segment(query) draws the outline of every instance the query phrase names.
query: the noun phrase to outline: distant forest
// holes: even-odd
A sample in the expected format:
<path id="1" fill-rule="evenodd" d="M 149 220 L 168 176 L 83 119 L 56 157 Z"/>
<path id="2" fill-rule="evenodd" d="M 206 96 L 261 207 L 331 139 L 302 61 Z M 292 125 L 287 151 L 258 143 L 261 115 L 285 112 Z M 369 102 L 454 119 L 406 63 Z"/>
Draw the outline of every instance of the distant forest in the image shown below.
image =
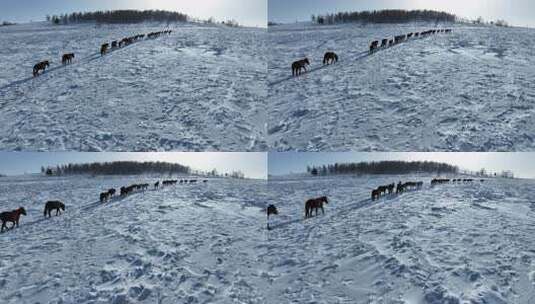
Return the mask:
<path id="1" fill-rule="evenodd" d="M 459 172 L 459 168 L 445 163 L 423 161 L 414 161 L 410 162 L 404 161 L 382 161 L 378 162 L 341 163 L 319 166 L 308 166 L 306 171 L 310 174 L 315 176 L 322 175 L 337 175 L 352 174 L 356 175 L 371 174 L 405 174 L 422 172 L 439 174 L 448 173 L 455 174 Z"/>
<path id="2" fill-rule="evenodd" d="M 124 161 L 116 161 L 118 162 L 113 162 L 78 164 L 59 165 L 54 167 L 41 167 L 41 173 L 48 175 L 79 175 L 83 174 L 98 175 L 135 175 L 152 173 L 171 174 L 188 174 L 192 171 L 189 167 L 174 163 L 158 162 L 146 162 Z"/>
<path id="3" fill-rule="evenodd" d="M 180 175 L 185 175 L 189 174 L 213 177 L 225 177 L 239 179 L 244 179 L 245 175 L 240 171 L 234 171 L 230 173 L 219 174 L 216 169 L 207 172 L 203 172 L 191 169 L 190 167 L 175 163 L 161 162 L 146 162 L 124 161 L 117 161 L 113 162 L 108 162 L 98 163 L 100 162 L 81 164 L 70 164 L 45 167 L 41 167 L 41 173 L 48 176 L 77 175 L 139 175 L 143 174 Z"/>
<path id="4" fill-rule="evenodd" d="M 456 16 L 450 13 L 428 10 L 380 10 L 378 11 L 344 12 L 342 12 L 331 14 L 312 16 L 312 22 L 318 24 L 358 23 L 405 23 L 419 21 L 444 22 L 456 22 Z"/>
<path id="5" fill-rule="evenodd" d="M 57 24 L 82 23 L 88 22 L 105 23 L 137 23 L 154 21 L 161 22 L 185 22 L 189 19 L 188 15 L 182 13 L 159 10 L 146 10 L 142 11 L 136 10 L 117 10 L 113 11 L 79 12 L 76 13 L 46 16 L 47 21 Z"/>

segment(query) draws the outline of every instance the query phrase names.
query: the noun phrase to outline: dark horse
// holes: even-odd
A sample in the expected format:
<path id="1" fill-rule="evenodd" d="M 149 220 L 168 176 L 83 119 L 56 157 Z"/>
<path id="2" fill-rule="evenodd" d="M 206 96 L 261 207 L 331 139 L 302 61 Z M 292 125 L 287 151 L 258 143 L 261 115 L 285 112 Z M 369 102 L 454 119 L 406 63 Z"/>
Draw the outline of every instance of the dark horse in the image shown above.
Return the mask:
<path id="1" fill-rule="evenodd" d="M 102 192 L 101 194 L 100 192 L 100 197 L 99 199 L 101 203 L 107 202 L 110 197 L 110 193 L 108 192 Z"/>
<path id="2" fill-rule="evenodd" d="M 311 217 L 314 209 L 316 212 L 316 216 L 318 213 L 318 209 L 321 209 L 322 213 L 323 214 L 324 214 L 323 203 L 328 204 L 328 200 L 326 196 L 322 196 L 322 197 L 307 200 L 305 203 L 305 218 Z"/>
<path id="3" fill-rule="evenodd" d="M 292 76 L 297 76 L 301 74 L 301 70 L 304 69 L 306 73 L 306 65 L 310 65 L 308 58 L 306 58 L 301 60 L 293 62 L 292 65 Z"/>
<path id="4" fill-rule="evenodd" d="M 336 53 L 332 52 L 326 52 L 324 56 L 323 62 L 324 66 L 326 64 L 336 63 L 338 60 L 338 55 Z"/>
<path id="5" fill-rule="evenodd" d="M 379 41 L 375 40 L 377 41 L 373 41 L 370 45 L 369 52 L 372 53 L 376 50 L 377 50 L 379 43 Z"/>
<path id="6" fill-rule="evenodd" d="M 64 64 L 64 65 L 68 63 L 71 63 L 73 58 L 75 57 L 74 53 L 67 53 L 69 54 L 64 54 L 62 57 L 62 64 Z"/>
<path id="7" fill-rule="evenodd" d="M 278 215 L 278 211 L 274 204 L 270 204 L 267 208 L 267 226 L 268 231 L 270 229 L 269 224 L 269 217 L 271 214 L 276 215 Z"/>
<path id="8" fill-rule="evenodd" d="M 102 45 L 100 51 L 101 56 L 103 56 L 107 51 L 109 47 L 109 43 L 106 43 Z"/>
<path id="9" fill-rule="evenodd" d="M 0 213 L 0 220 L 2 221 L 2 225 L 0 231 L 1 232 L 3 232 L 4 228 L 9 229 L 15 228 L 15 224 L 18 228 L 19 224 L 19 220 L 21 215 L 27 215 L 26 210 L 22 207 L 21 207 L 17 209 L 12 211 L 4 212 Z M 8 222 L 12 222 L 13 224 L 12 228 L 8 228 L 6 224 Z"/>
<path id="10" fill-rule="evenodd" d="M 33 76 L 35 77 L 39 75 L 39 71 L 42 70 L 43 70 L 43 73 L 48 66 L 49 68 L 49 61 L 43 61 L 41 62 L 36 64 L 33 68 Z"/>
<path id="11" fill-rule="evenodd" d="M 371 200 L 374 201 L 375 199 L 379 199 L 380 195 L 380 190 L 378 189 L 373 189 L 371 193 Z"/>
<path id="12" fill-rule="evenodd" d="M 60 201 L 47 201 L 45 205 L 44 214 L 45 218 L 48 214 L 48 217 L 51 217 L 51 212 L 54 210 L 56 210 L 56 215 L 57 217 L 60 213 L 61 215 L 61 210 L 65 211 L 65 204 Z"/>

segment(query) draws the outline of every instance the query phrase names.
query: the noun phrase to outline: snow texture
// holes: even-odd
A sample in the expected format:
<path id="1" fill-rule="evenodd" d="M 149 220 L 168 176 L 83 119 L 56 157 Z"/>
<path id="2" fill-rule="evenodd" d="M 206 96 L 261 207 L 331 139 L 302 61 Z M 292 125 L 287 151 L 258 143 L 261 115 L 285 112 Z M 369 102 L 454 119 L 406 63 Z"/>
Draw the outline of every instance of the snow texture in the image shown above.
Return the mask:
<path id="1" fill-rule="evenodd" d="M 535 33 L 533 29 L 441 24 L 370 25 L 366 26 L 350 25 L 316 26 L 305 23 L 269 27 L 268 33 L 269 60 L 268 65 L 268 143 L 272 151 L 499 151 L 526 151 L 535 149 L 535 68 L 535 50 L 531 47 L 535 42 Z M 367 51 L 371 41 L 434 28 L 453 28 L 453 34 L 439 34 L 402 43 L 369 55 Z M 306 57 L 311 60 L 311 71 L 297 78 L 291 77 L 291 62 Z M 339 63 L 322 68 L 323 54 L 328 51 L 335 51 L 340 57 Z"/>
<path id="2" fill-rule="evenodd" d="M 207 183 L 170 186 L 157 190 L 152 189 L 122 198 L 116 198 L 105 204 L 98 203 L 99 193 L 113 187 L 146 182 L 156 182 L 156 177 L 47 178 L 43 177 L 12 177 L 0 179 L 0 205 L 3 211 L 25 206 L 28 215 L 21 218 L 19 227 L 0 235 L 0 244 L 4 245 L 0 253 L 0 297 L 3 303 L 241 303 L 265 303 L 261 273 L 259 269 L 259 253 L 263 250 L 261 241 L 265 228 L 265 216 L 262 212 L 262 197 L 266 192 L 266 181 L 210 179 Z M 43 217 L 44 202 L 53 199 L 62 200 L 66 205 L 65 213 L 51 218 Z"/>
<path id="3" fill-rule="evenodd" d="M 380 177 L 330 177 L 326 178 L 294 177 L 269 181 L 269 193 L 279 210 L 279 215 L 271 219 L 271 230 L 266 233 L 269 289 L 266 297 L 273 303 L 394 303 L 398 304 L 507 303 L 527 304 L 535 302 L 535 220 L 535 182 L 531 180 L 513 180 L 489 179 L 482 183 L 437 185 L 431 189 L 429 183 L 431 176 L 387 176 Z M 380 185 L 400 181 L 425 181 L 423 190 L 385 197 L 373 203 L 370 198 L 370 191 Z M 325 214 L 304 220 L 304 203 L 307 199 L 327 195 L 330 203 L 325 206 Z"/>
<path id="4" fill-rule="evenodd" d="M 0 146 L 2 150 L 45 151 L 214 151 L 253 151 L 266 150 L 265 133 L 267 86 L 267 59 L 265 55 L 266 30 L 190 24 L 168 24 L 150 23 L 131 25 L 74 25 L 56 26 L 43 23 L 31 23 L 0 28 L 0 60 L 2 64 L 0 71 Z M 101 44 L 126 37 L 165 29 L 173 29 L 173 34 L 153 39 L 146 39 L 113 51 L 102 58 L 99 53 Z M 51 60 L 51 67 L 44 74 L 34 79 L 32 75 L 33 65 L 44 60 Z M 72 64 L 61 67 L 61 55 L 72 51 L 76 56 Z"/>

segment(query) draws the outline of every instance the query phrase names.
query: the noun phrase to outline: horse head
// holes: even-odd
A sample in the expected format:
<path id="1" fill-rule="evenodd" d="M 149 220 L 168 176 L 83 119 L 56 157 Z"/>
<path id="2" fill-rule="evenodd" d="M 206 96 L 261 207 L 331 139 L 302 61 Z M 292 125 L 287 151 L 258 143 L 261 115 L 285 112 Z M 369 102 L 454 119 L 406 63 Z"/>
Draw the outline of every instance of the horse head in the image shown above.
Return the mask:
<path id="1" fill-rule="evenodd" d="M 321 200 L 327 204 L 328 204 L 328 200 L 326 196 L 324 196 L 320 198 Z"/>
<path id="2" fill-rule="evenodd" d="M 60 203 L 60 207 L 64 212 L 65 210 L 65 204 L 64 203 Z"/>
<path id="3" fill-rule="evenodd" d="M 26 216 L 27 215 L 26 211 L 24 207 L 19 207 L 17 210 L 19 213 Z"/>
<path id="4" fill-rule="evenodd" d="M 310 65 L 309 59 L 307 58 L 305 58 L 304 61 L 305 64 Z"/>

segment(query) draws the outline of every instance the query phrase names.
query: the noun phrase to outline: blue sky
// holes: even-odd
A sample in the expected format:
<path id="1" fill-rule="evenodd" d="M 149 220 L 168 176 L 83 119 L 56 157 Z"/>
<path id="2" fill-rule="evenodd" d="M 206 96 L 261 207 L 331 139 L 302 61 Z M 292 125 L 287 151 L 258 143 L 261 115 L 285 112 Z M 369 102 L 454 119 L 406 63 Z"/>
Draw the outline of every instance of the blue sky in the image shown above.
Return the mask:
<path id="1" fill-rule="evenodd" d="M 368 161 L 391 160 L 405 160 L 409 161 L 418 160 L 423 160 L 443 162 L 458 166 L 460 168 L 475 171 L 485 168 L 489 172 L 500 172 L 504 170 L 512 170 L 516 177 L 529 178 L 535 178 L 535 153 L 481 153 L 425 152 L 376 153 L 354 152 L 327 153 L 270 153 L 268 159 L 269 174 L 276 175 L 306 172 L 306 165 L 316 165 L 331 164 L 337 162 L 353 162 Z"/>
<path id="2" fill-rule="evenodd" d="M 535 27 L 535 1 L 531 0 L 413 0 L 290 0 L 269 0 L 268 12 L 269 20 L 281 22 L 289 22 L 309 20 L 312 14 L 320 14 L 328 12 L 373 10 L 386 9 L 430 9 L 450 12 L 462 17 L 474 19 L 480 16 L 487 20 L 503 19 L 514 25 Z"/>
<path id="3" fill-rule="evenodd" d="M 66 13 L 77 11 L 111 10 L 116 9 L 157 9 L 179 11 L 194 17 L 205 19 L 213 17 L 220 21 L 231 19 L 235 19 L 241 24 L 249 26 L 260 26 L 265 27 L 267 22 L 267 0 L 0 0 L 0 21 L 5 20 L 18 22 L 37 21 L 45 20 L 46 15 Z"/>
<path id="4" fill-rule="evenodd" d="M 0 174 L 9 175 L 18 175 L 28 173 L 36 173 L 40 171 L 41 166 L 75 163 L 97 162 L 126 160 L 141 161 L 161 161 L 178 163 L 192 167 L 194 169 L 207 171 L 216 168 L 220 173 L 229 172 L 236 170 L 241 170 L 247 177 L 254 178 L 267 178 L 267 155 L 264 153 L 234 153 L 204 152 L 167 152 L 127 153 L 119 152 L 113 153 L 97 152 L 93 153 L 75 152 L 0 152 Z"/>

